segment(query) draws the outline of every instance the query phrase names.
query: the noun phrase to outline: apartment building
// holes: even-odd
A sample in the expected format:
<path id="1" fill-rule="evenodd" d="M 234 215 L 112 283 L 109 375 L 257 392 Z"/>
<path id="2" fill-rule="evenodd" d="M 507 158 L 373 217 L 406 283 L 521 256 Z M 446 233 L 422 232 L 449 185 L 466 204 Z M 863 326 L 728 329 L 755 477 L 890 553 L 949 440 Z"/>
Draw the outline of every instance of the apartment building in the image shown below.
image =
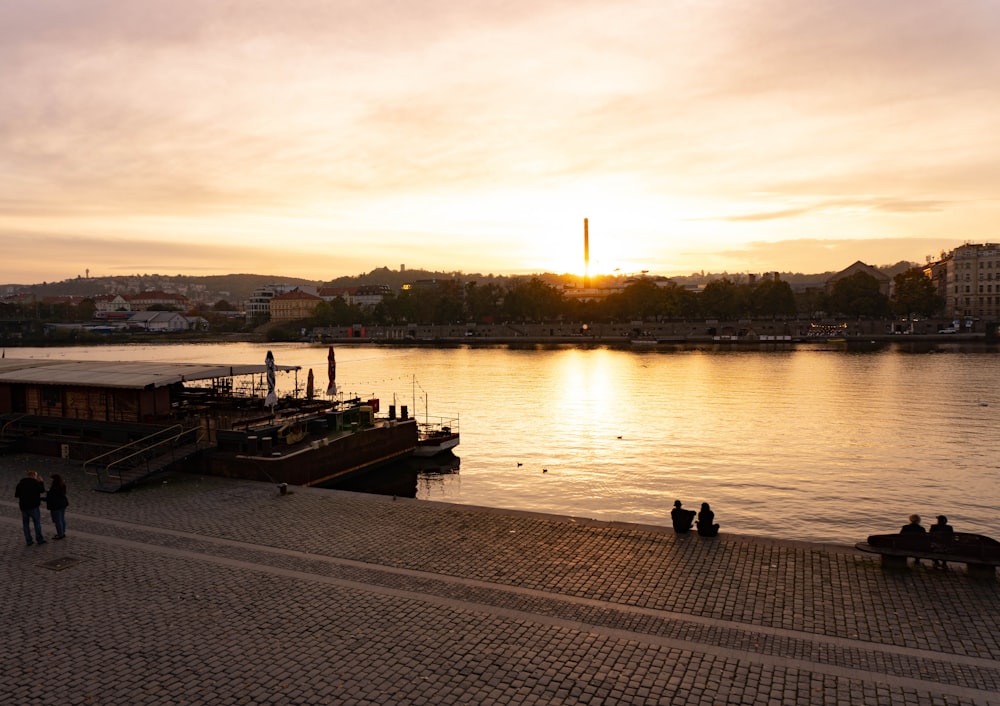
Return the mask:
<path id="1" fill-rule="evenodd" d="M 303 319 L 310 317 L 319 303 L 324 300 L 319 296 L 299 289 L 294 290 L 279 294 L 270 299 L 270 318 L 271 322 L 280 321 L 291 321 Z"/>
<path id="2" fill-rule="evenodd" d="M 284 284 L 270 284 L 256 288 L 245 304 L 245 314 L 247 322 L 266 321 L 270 319 L 271 313 L 270 302 L 274 297 L 296 289 L 296 285 Z"/>
<path id="3" fill-rule="evenodd" d="M 982 244 L 965 244 L 944 255 L 938 263 L 928 266 L 931 276 L 938 278 L 937 284 L 945 297 L 947 315 L 958 318 L 969 318 L 996 321 L 1000 320 L 1000 244 L 986 243 Z M 943 288 L 940 281 L 943 276 Z"/>

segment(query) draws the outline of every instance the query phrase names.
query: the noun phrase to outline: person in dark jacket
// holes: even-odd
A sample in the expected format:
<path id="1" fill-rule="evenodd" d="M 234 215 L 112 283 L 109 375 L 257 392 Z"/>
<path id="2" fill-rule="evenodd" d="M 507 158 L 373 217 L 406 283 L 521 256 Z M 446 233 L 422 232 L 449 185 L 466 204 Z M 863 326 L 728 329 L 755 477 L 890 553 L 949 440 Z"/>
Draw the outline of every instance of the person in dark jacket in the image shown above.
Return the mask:
<path id="1" fill-rule="evenodd" d="M 34 522 L 35 539 L 40 546 L 46 542 L 42 534 L 40 508 L 42 495 L 45 491 L 44 483 L 36 471 L 31 471 L 18 482 L 15 491 L 15 496 L 18 500 L 22 516 L 23 531 L 28 547 L 33 544 L 30 524 Z"/>
<path id="2" fill-rule="evenodd" d="M 698 512 L 697 530 L 699 535 L 707 537 L 713 537 L 717 536 L 719 529 L 719 524 L 714 523 L 714 513 L 707 502 L 702 502 L 699 514 Z"/>
<path id="3" fill-rule="evenodd" d="M 674 507 L 671 511 L 672 524 L 676 533 L 686 533 L 692 528 L 694 519 L 696 514 L 694 510 L 687 510 L 682 508 L 682 504 L 680 500 L 675 500 Z"/>
<path id="4" fill-rule="evenodd" d="M 926 529 L 920 524 L 921 520 L 920 516 L 916 514 L 909 515 L 909 523 L 901 528 L 900 533 L 902 535 L 907 535 L 911 534 L 916 535 L 926 535 Z M 914 566 L 923 566 L 920 558 L 914 557 Z"/>
<path id="5" fill-rule="evenodd" d="M 68 506 L 67 491 L 67 487 L 65 482 L 59 474 L 53 474 L 50 487 L 46 495 L 46 505 L 51 514 L 52 520 L 55 526 L 56 532 L 54 539 L 59 540 L 65 537 L 66 524 L 65 521 L 65 511 Z"/>
<path id="6" fill-rule="evenodd" d="M 954 534 L 954 529 L 948 522 L 947 517 L 943 515 L 938 515 L 936 523 L 930 526 L 929 533 L 933 542 L 932 548 L 944 550 L 948 549 Z M 933 559 L 933 565 L 935 569 L 943 569 L 947 568 L 947 562 L 943 560 Z M 940 545 L 934 548 L 934 544 Z"/>

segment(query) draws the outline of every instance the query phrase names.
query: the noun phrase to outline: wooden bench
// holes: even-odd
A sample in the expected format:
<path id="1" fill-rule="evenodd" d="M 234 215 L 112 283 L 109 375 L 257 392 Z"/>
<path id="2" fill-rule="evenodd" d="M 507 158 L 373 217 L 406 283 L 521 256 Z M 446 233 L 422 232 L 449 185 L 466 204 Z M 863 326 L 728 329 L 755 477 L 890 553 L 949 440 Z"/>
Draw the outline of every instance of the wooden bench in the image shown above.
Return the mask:
<path id="1" fill-rule="evenodd" d="M 1000 565 L 1000 542 L 983 535 L 957 532 L 953 534 L 897 534 L 868 536 L 867 542 L 859 542 L 854 546 L 858 550 L 881 555 L 882 566 L 886 568 L 906 568 L 908 557 L 948 562 L 965 563 L 970 576 L 981 578 L 995 578 L 996 567 Z"/>

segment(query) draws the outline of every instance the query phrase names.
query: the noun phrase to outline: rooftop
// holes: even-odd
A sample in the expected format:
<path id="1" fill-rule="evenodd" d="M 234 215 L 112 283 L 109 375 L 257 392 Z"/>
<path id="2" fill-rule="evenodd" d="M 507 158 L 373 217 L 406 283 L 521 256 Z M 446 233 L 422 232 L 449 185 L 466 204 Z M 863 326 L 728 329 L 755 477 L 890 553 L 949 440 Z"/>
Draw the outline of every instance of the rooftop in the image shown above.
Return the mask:
<path id="1" fill-rule="evenodd" d="M 45 384 L 137 389 L 157 388 L 185 382 L 266 373 L 266 365 L 190 363 L 177 363 L 146 361 L 86 361 L 39 359 L 23 359 L 4 357 L 0 362 L 0 383 Z M 302 366 L 274 365 L 276 371 L 298 371 Z"/>

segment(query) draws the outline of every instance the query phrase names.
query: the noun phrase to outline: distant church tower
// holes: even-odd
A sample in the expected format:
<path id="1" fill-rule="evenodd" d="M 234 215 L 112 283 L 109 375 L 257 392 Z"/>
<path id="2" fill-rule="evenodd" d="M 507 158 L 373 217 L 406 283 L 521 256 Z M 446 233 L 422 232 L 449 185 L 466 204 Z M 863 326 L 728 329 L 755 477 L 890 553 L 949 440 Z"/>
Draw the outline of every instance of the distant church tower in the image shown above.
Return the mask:
<path id="1" fill-rule="evenodd" d="M 589 228 L 588 219 L 584 218 L 584 263 L 585 267 L 584 276 L 584 288 L 589 288 Z"/>

